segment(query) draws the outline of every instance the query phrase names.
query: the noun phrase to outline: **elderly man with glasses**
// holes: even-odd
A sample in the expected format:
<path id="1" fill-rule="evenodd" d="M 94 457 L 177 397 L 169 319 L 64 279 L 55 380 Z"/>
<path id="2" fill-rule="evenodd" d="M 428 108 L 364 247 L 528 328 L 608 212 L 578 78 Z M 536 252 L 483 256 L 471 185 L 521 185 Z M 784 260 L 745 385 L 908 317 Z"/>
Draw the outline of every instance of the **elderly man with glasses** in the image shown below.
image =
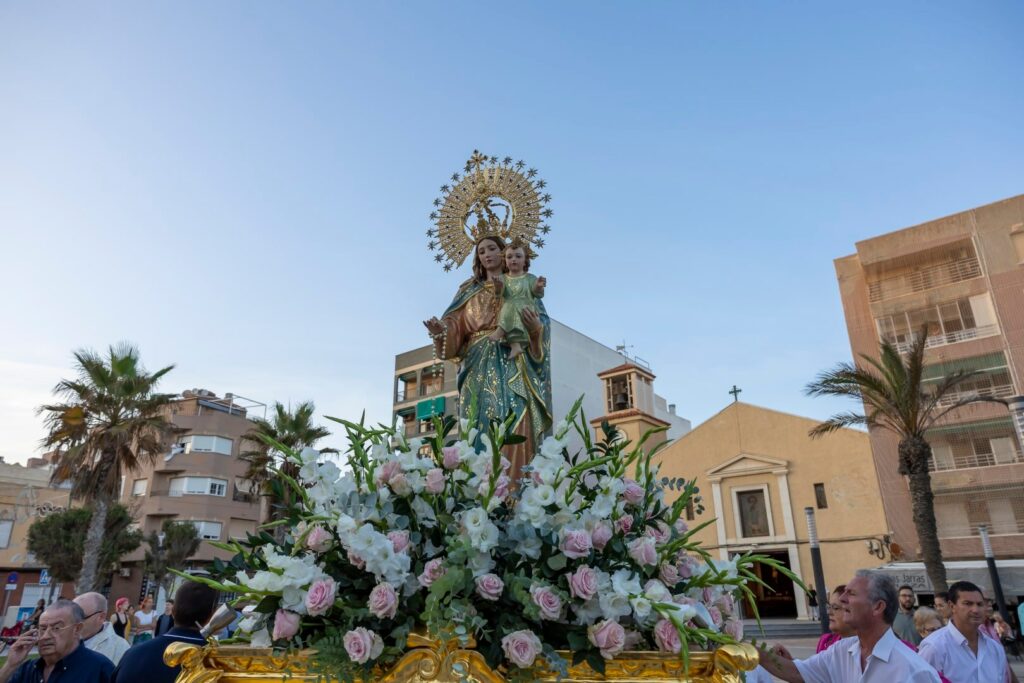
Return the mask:
<path id="1" fill-rule="evenodd" d="M 7 659 L 0 670 L 0 683 L 110 683 L 114 667 L 109 659 L 85 647 L 81 640 L 82 622 L 85 614 L 79 605 L 69 600 L 61 599 L 56 601 L 45 610 L 40 617 L 38 629 L 33 629 L 20 636 L 11 647 Z M 39 658 L 26 661 L 33 647 L 38 647 Z"/>
<path id="2" fill-rule="evenodd" d="M 116 634 L 107 619 L 108 602 L 105 596 L 96 592 L 88 592 L 77 597 L 73 600 L 84 612 L 85 616 L 82 622 L 81 637 L 86 647 L 107 657 L 116 666 L 130 646 L 126 640 Z"/>

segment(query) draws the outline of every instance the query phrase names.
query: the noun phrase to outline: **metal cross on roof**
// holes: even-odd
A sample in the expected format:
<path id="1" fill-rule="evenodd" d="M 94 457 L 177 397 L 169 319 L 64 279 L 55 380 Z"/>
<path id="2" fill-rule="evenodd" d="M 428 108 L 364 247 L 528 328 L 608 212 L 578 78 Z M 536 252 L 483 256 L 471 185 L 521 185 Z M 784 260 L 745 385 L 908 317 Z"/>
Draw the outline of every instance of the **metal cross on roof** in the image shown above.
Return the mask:
<path id="1" fill-rule="evenodd" d="M 734 384 L 732 388 L 729 392 L 734 398 L 734 402 L 738 402 L 738 395 L 743 391 Z"/>

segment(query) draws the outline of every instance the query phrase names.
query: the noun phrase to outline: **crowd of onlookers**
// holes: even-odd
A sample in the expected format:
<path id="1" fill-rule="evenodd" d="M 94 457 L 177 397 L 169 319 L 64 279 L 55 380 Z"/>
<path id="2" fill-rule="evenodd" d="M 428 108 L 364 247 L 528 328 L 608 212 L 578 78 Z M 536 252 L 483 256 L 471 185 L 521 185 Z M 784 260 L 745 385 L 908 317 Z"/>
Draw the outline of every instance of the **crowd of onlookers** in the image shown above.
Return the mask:
<path id="1" fill-rule="evenodd" d="M 110 614 L 107 597 L 95 592 L 83 593 L 72 600 L 58 599 L 47 606 L 42 600 L 27 621 L 26 628 L 10 646 L 0 671 L 0 683 L 135 683 L 174 683 L 181 667 L 169 667 L 163 660 L 164 650 L 173 642 L 186 642 L 202 645 L 207 640 L 199 631 L 214 613 L 218 605 L 218 592 L 204 584 L 189 581 L 178 588 L 173 601 L 168 600 L 163 614 L 157 614 L 152 597 L 147 595 L 138 609 L 133 609 L 126 598 L 119 598 Z M 37 650 L 38 658 L 29 658 L 33 649 Z"/>
<path id="2" fill-rule="evenodd" d="M 836 587 L 828 597 L 829 632 L 819 639 L 815 655 L 803 660 L 795 660 L 784 646 L 761 651 L 761 666 L 746 678 L 748 683 L 771 682 L 770 674 L 792 683 L 1018 683 L 1009 665 L 1008 656 L 1016 654 L 1015 633 L 976 585 L 966 581 L 953 582 L 948 592 L 936 594 L 935 607 L 915 607 L 916 597 L 910 585 L 897 588 L 892 578 L 878 571 L 862 570 L 848 584 Z"/>

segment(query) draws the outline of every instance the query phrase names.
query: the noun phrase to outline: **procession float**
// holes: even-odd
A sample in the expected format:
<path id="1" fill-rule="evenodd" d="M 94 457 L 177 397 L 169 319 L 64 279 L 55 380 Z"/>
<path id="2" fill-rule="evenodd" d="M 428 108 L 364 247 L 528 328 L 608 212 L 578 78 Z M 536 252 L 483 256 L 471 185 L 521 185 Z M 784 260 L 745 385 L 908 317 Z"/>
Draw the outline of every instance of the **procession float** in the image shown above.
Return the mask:
<path id="1" fill-rule="evenodd" d="M 648 681 L 739 682 L 758 662 L 757 650 L 743 639 L 742 603 L 756 617 L 752 585 L 759 562 L 793 576 L 767 556 L 747 553 L 726 560 L 711 558 L 693 536 L 713 519 L 691 529 L 682 514 L 689 504 L 701 507 L 696 482 L 659 476 L 653 431 L 632 443 L 611 424 L 592 430 L 578 403 L 564 417 L 551 415 L 550 321 L 543 303 L 545 279 L 529 272 L 550 228 L 546 182 L 523 163 L 475 153 L 434 203 L 427 245 L 447 273 L 471 259 L 473 275 L 460 285 L 444 314 L 425 321 L 437 359 L 458 363 L 459 416 L 434 416 L 431 436 L 409 439 L 403 429 L 335 418 L 349 439 L 342 457 L 267 442 L 276 455 L 274 483 L 285 502 L 274 520 L 245 539 L 213 544 L 233 554 L 229 561 L 216 560 L 208 576 L 188 576 L 235 596 L 231 603 L 244 611 L 235 642 L 210 641 L 205 647 L 176 642 L 165 652 L 166 663 L 182 667 L 180 683 L 303 681 L 470 682 L 537 681 Z"/>

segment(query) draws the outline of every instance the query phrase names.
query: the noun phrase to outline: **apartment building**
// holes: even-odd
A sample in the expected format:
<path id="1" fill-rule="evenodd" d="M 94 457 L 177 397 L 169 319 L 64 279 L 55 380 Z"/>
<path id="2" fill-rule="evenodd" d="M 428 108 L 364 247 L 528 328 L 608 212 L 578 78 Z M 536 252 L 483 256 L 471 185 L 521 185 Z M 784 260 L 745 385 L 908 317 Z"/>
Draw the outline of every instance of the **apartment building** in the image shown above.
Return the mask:
<path id="1" fill-rule="evenodd" d="M 927 329 L 925 385 L 931 387 L 957 370 L 974 370 L 980 374 L 961 384 L 945 405 L 962 396 L 981 394 L 1008 399 L 1024 394 L 1024 194 L 856 243 L 856 253 L 834 261 L 854 357 L 877 356 L 880 343 L 887 340 L 905 351 L 923 329 Z M 988 403 L 957 409 L 926 435 L 933 450 L 932 477 L 938 530 L 945 558 L 952 561 L 980 557 L 982 551 L 978 535 L 979 525 L 989 526 L 996 555 L 1005 558 L 1024 558 L 1024 416 L 1017 406 Z M 897 473 L 897 439 L 883 430 L 870 430 L 870 441 L 880 482 L 882 500 L 896 546 L 908 560 L 920 556 L 906 480 Z"/>
<path id="2" fill-rule="evenodd" d="M 253 532 L 259 522 L 260 501 L 243 478 L 247 464 L 238 457 L 252 446 L 244 437 L 251 429 L 250 412 L 264 409 L 265 405 L 227 393 L 222 398 L 203 388 L 184 392 L 169 408 L 169 418 L 184 431 L 170 451 L 157 458 L 156 462 L 125 478 L 122 483 L 121 500 L 133 513 L 143 533 L 158 532 L 166 519 L 193 523 L 203 541 L 224 541 L 233 537 L 244 538 L 247 532 Z M 151 590 L 143 568 L 145 542 L 138 550 L 123 558 L 113 578 L 110 595 L 112 599 L 124 596 L 135 602 Z M 194 567 L 200 567 L 216 558 L 229 559 L 230 554 L 203 542 L 192 561 Z"/>

